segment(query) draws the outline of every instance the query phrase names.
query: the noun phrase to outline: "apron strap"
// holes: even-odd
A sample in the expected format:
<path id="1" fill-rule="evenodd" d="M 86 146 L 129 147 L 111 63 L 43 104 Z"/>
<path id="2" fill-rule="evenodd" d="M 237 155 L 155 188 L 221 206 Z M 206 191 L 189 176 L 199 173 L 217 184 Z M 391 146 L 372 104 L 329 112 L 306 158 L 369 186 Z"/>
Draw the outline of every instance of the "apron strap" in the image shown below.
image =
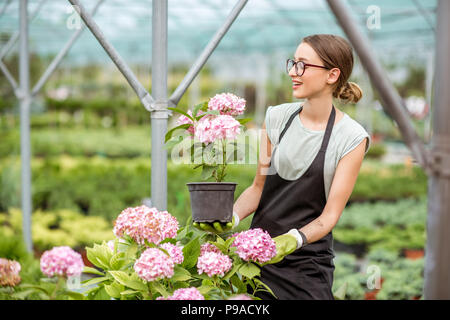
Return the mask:
<path id="1" fill-rule="evenodd" d="M 335 114 L 336 114 L 334 105 L 332 105 L 332 111 L 329 117 L 325 133 L 320 150 L 318 151 L 321 152 L 325 152 L 331 135 L 332 128 L 334 124 L 335 118 Z"/>
<path id="2" fill-rule="evenodd" d="M 300 107 L 300 108 L 291 115 L 283 130 L 280 135 L 278 140 L 278 144 L 279 144 L 282 138 L 289 127 L 294 118 L 298 115 L 298 113 L 302 110 L 303 106 Z"/>

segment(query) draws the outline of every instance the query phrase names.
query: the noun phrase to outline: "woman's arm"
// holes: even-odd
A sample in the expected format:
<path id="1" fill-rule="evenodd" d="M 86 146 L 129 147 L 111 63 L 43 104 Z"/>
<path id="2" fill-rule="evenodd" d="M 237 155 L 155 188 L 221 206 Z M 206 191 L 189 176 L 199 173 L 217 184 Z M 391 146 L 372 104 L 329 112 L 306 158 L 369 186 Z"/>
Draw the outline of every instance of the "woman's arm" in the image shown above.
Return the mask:
<path id="1" fill-rule="evenodd" d="M 259 204 L 264 184 L 268 171 L 272 150 L 272 146 L 266 130 L 265 123 L 263 123 L 262 130 L 261 128 L 259 155 L 256 174 L 252 185 L 245 190 L 238 198 L 234 205 L 233 210 L 239 217 L 241 221 L 252 213 L 255 212 Z"/>
<path id="2" fill-rule="evenodd" d="M 299 229 L 299 230 L 305 234 L 308 243 L 311 243 L 321 239 L 331 231 L 337 223 L 353 190 L 355 184 L 359 173 L 365 153 L 366 142 L 367 138 L 362 142 L 353 150 L 344 156 L 339 162 L 332 183 L 326 205 L 321 215 L 310 223 Z"/>

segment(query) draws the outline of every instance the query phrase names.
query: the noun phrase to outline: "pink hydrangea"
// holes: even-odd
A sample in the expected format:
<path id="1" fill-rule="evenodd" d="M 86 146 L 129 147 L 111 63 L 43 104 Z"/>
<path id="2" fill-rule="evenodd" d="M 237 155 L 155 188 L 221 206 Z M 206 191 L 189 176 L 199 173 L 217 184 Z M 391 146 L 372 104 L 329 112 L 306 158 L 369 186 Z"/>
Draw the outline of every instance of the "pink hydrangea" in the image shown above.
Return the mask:
<path id="1" fill-rule="evenodd" d="M 204 296 L 202 295 L 198 289 L 194 287 L 189 287 L 191 288 L 182 288 L 175 290 L 172 296 L 168 296 L 167 298 L 162 297 L 158 297 L 157 300 L 205 300 Z"/>
<path id="2" fill-rule="evenodd" d="M 11 287 L 15 286 L 20 283 L 21 279 L 19 274 L 21 269 L 21 266 L 19 262 L 2 258 L 0 258 L 0 286 L 9 286 Z"/>
<path id="3" fill-rule="evenodd" d="M 139 244 L 144 245 L 146 240 L 151 243 L 158 244 L 166 238 L 175 238 L 178 230 L 178 222 L 176 218 L 166 211 L 158 211 L 155 207 L 151 208 L 144 205 L 133 208 L 131 207 L 122 211 L 115 222 L 114 233 L 117 237 L 121 237 L 126 234 Z"/>
<path id="4" fill-rule="evenodd" d="M 224 274 L 230 270 L 232 266 L 232 260 L 228 256 L 221 253 L 211 252 L 206 252 L 199 256 L 197 263 L 197 269 L 199 274 L 206 273 L 210 277 L 217 275 L 224 276 Z"/>
<path id="5" fill-rule="evenodd" d="M 58 247 L 55 247 L 50 250 L 44 252 L 40 260 L 40 266 L 41 270 L 45 275 L 49 277 L 58 276 L 76 276 L 81 274 L 83 270 L 84 266 L 83 260 L 81 255 L 73 250 L 67 246 L 62 246 Z"/>
<path id="6" fill-rule="evenodd" d="M 165 243 L 160 246 L 160 247 L 167 251 L 175 264 L 181 264 L 184 260 L 183 252 L 182 250 L 183 248 L 179 246 L 171 244 L 172 243 Z"/>
<path id="7" fill-rule="evenodd" d="M 232 246 L 237 247 L 236 252 L 240 258 L 246 261 L 255 261 L 261 263 L 267 262 L 273 258 L 276 254 L 276 245 L 271 237 L 268 232 L 260 228 L 256 228 L 231 235 L 236 238 L 233 242 Z"/>
<path id="8" fill-rule="evenodd" d="M 152 281 L 164 278 L 171 278 L 174 273 L 174 263 L 171 257 L 166 254 L 158 248 L 148 248 L 141 254 L 140 258 L 135 261 L 134 268 L 135 271 L 140 278 L 146 281 Z"/>
<path id="9" fill-rule="evenodd" d="M 218 116 L 206 116 L 199 120 L 196 126 L 195 131 L 195 137 L 203 143 L 208 144 L 220 139 L 229 139 L 234 140 L 240 133 L 240 122 L 235 119 L 229 115 L 220 115 Z"/>
<path id="10" fill-rule="evenodd" d="M 202 255 L 206 252 L 212 252 L 221 253 L 221 250 L 214 245 L 210 243 L 204 243 L 203 245 L 202 243 L 200 250 L 201 248 L 200 255 Z"/>
<path id="11" fill-rule="evenodd" d="M 245 99 L 239 97 L 231 93 L 221 93 L 223 94 L 218 94 L 209 100 L 208 105 L 208 110 L 218 110 L 221 115 L 225 115 L 236 116 L 244 113 L 246 103 Z"/>

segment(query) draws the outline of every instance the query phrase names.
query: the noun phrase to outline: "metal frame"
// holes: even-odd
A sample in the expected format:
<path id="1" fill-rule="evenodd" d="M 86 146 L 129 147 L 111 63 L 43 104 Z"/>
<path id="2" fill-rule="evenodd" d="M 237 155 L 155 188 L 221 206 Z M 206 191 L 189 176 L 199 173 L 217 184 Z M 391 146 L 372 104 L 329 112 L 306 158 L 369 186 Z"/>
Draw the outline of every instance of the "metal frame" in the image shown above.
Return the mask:
<path id="1" fill-rule="evenodd" d="M 435 96 L 436 106 L 434 114 L 435 132 L 432 151 L 428 152 L 413 127 L 400 97 L 394 88 L 370 47 L 370 42 L 360 30 L 349 13 L 350 9 L 340 0 L 327 0 L 328 5 L 357 53 L 372 82 L 382 97 L 384 109 L 397 123 L 406 143 L 411 150 L 416 160 L 430 176 L 427 254 L 426 259 L 425 286 L 425 299 L 450 299 L 450 279 L 448 272 L 450 257 L 444 246 L 450 242 L 450 237 L 445 228 L 450 222 L 450 199 L 444 191 L 450 190 L 450 171 L 446 171 L 450 165 L 450 135 L 446 121 L 449 117 L 450 94 L 445 85 L 449 83 L 450 66 L 447 58 L 450 53 L 450 43 L 447 35 L 450 31 L 449 15 L 450 11 L 450 1 L 439 0 L 438 11 L 437 44 L 436 67 L 436 89 Z M 91 14 L 87 12 L 78 0 L 67 0 L 73 5 L 78 7 L 80 16 L 126 79 L 138 96 L 145 109 L 151 113 L 152 125 L 152 203 L 160 210 L 167 210 L 167 155 L 164 146 L 164 137 L 170 112 L 167 108 L 177 104 L 248 1 L 239 0 L 227 17 L 225 21 L 199 56 L 177 88 L 168 99 L 167 92 L 167 34 L 168 0 L 157 0 L 152 2 L 153 18 L 152 74 L 153 80 L 153 98 L 145 89 L 125 62 L 105 38 L 91 16 L 103 0 L 99 2 Z M 20 64 L 19 68 L 20 82 L 19 86 L 1 61 L 6 51 L 0 52 L 0 68 L 5 74 L 20 101 L 22 176 L 22 202 L 24 236 L 28 251 L 32 251 L 31 232 L 31 184 L 30 161 L 30 103 L 78 37 L 81 31 L 77 31 L 54 60 L 31 92 L 29 86 L 28 16 L 27 9 L 29 0 L 20 0 Z M 417 8 L 429 22 L 419 3 L 415 2 Z M 2 14 L 10 2 L 8 0 L 1 10 Z"/>

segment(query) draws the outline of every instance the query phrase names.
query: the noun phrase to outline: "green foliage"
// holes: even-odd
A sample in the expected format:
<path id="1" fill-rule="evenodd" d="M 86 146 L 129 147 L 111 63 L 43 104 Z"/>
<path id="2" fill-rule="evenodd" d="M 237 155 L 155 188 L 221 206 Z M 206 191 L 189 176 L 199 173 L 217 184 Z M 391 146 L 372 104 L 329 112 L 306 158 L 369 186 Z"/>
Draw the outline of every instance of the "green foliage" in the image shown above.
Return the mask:
<path id="1" fill-rule="evenodd" d="M 32 215 L 32 235 L 34 248 L 39 251 L 48 250 L 55 246 L 59 246 L 66 245 L 71 247 L 80 248 L 105 239 L 112 239 L 114 236 L 111 230 L 111 224 L 101 217 L 87 217 L 73 211 L 63 209 L 50 212 L 35 211 Z M 20 235 L 22 232 L 22 217 L 21 210 L 17 209 L 11 208 L 8 213 L 0 213 L 0 223 L 3 225 L 0 230 L 10 236 L 16 234 Z"/>

